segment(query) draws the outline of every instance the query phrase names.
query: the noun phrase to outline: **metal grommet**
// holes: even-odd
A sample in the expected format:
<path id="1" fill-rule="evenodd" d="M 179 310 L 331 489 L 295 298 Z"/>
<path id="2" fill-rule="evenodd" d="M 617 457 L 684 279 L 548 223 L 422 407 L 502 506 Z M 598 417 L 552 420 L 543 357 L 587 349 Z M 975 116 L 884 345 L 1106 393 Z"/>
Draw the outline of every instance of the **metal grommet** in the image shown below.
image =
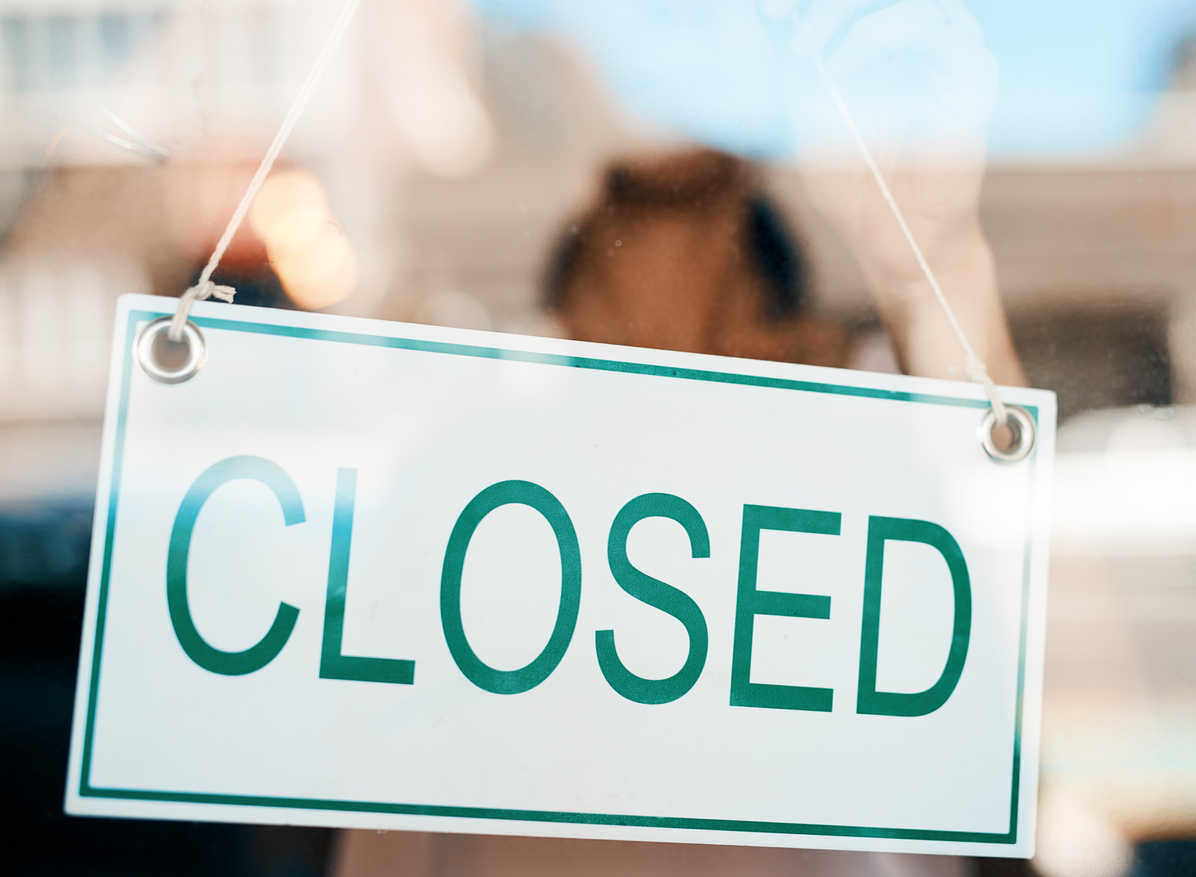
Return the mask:
<path id="1" fill-rule="evenodd" d="M 993 431 L 997 424 L 996 413 L 991 407 L 984 415 L 978 427 L 977 438 L 984 452 L 994 461 L 1004 463 L 1015 463 L 1026 459 L 1032 452 L 1036 443 L 1036 424 L 1029 412 L 1024 408 L 1014 405 L 1006 405 L 1006 411 L 1008 416 L 1007 425 L 1013 434 L 1012 446 L 1005 450 L 998 448 L 993 438 Z"/>
<path id="2" fill-rule="evenodd" d="M 175 345 L 166 338 L 172 318 L 168 316 L 155 319 L 143 327 L 136 338 L 134 349 L 136 361 L 145 374 L 156 382 L 171 385 L 186 382 L 199 373 L 206 365 L 208 349 L 204 337 L 196 325 L 188 320 L 183 327 L 183 338 Z M 177 367 L 164 366 L 158 359 L 158 341 L 175 346 L 186 346 L 186 359 Z"/>

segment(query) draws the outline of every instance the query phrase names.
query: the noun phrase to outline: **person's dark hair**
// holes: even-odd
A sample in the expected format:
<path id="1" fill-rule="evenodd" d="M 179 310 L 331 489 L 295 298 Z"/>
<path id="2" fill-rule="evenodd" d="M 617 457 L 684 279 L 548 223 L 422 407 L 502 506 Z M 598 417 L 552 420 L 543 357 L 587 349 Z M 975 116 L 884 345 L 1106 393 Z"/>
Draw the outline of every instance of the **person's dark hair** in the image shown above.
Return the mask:
<path id="1" fill-rule="evenodd" d="M 762 194 L 757 194 L 750 199 L 748 206 L 749 219 L 748 224 L 749 245 L 748 250 L 770 293 L 770 316 L 776 319 L 784 319 L 798 310 L 804 302 L 806 277 L 804 264 L 794 238 L 771 201 Z"/>
<path id="2" fill-rule="evenodd" d="M 776 322 L 794 315 L 805 303 L 807 279 L 804 261 L 797 243 L 776 205 L 758 188 L 753 167 L 738 158 L 711 150 L 697 150 L 646 163 L 618 162 L 607 168 L 599 202 L 562 232 L 551 251 L 544 278 L 545 305 L 550 311 L 564 307 L 574 280 L 585 261 L 589 234 L 599 221 L 606 223 L 619 216 L 631 221 L 655 213 L 674 213 L 701 209 L 717 199 L 736 198 L 741 204 L 742 251 L 746 262 L 761 281 L 767 297 L 763 317 Z"/>
<path id="3" fill-rule="evenodd" d="M 582 227 L 580 223 L 573 223 L 559 236 L 551 251 L 544 281 L 544 304 L 548 310 L 553 311 L 563 307 L 567 296 L 567 291 L 576 272 L 580 260 L 583 243 L 582 238 Z"/>

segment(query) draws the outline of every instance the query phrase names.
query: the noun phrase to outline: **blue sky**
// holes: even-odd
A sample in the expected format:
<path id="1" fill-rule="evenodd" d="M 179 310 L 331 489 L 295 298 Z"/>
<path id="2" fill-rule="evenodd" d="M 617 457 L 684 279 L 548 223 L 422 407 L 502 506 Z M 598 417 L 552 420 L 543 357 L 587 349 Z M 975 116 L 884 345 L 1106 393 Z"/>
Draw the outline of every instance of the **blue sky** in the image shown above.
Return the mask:
<path id="1" fill-rule="evenodd" d="M 696 140 L 755 156 L 778 156 L 788 152 L 788 122 L 771 53 L 757 23 L 752 0 L 474 0 L 486 21 L 508 28 L 556 33 L 580 47 L 591 59 L 616 97 L 635 115 Z M 1001 64 L 1001 85 L 989 147 L 997 156 L 1060 156 L 1090 154 L 1127 143 L 1142 129 L 1167 83 L 1180 39 L 1196 32 L 1196 0 L 964 0 L 984 27 L 986 42 Z"/>

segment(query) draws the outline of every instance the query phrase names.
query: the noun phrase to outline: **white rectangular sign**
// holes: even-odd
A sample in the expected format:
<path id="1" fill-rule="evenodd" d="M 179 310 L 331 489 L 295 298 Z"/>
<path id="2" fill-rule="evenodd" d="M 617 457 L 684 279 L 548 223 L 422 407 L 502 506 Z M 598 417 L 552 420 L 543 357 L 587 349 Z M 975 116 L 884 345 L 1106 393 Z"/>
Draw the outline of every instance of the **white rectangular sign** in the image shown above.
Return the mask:
<path id="1" fill-rule="evenodd" d="M 1033 843 L 1055 397 L 1044 390 L 1002 389 L 1004 400 L 1024 406 L 1037 421 L 1036 451 L 1020 463 L 993 463 L 976 441 L 985 397 L 969 384 L 201 303 L 193 311 L 209 354 L 196 378 L 172 386 L 150 380 L 133 351 L 139 329 L 175 308 L 173 299 L 122 298 L 114 345 L 66 802 L 73 814 L 785 846 L 1029 856 Z"/>

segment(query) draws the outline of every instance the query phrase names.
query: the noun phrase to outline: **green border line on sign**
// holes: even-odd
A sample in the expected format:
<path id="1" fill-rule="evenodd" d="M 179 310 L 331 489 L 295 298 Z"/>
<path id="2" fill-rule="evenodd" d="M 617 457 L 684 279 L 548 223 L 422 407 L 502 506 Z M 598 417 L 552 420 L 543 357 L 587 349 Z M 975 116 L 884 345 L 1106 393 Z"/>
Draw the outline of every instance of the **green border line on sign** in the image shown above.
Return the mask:
<path id="1" fill-rule="evenodd" d="M 1021 742 L 1030 569 L 1030 535 L 1028 531 L 1024 561 L 1009 828 L 1006 833 L 871 827 L 742 820 L 507 809 L 105 788 L 91 786 L 90 775 L 103 641 L 132 364 L 132 349 L 137 323 L 163 316 L 163 312 L 130 311 L 127 325 L 102 564 L 79 787 L 80 797 L 258 807 L 540 822 L 843 837 L 966 842 L 1008 845 L 1016 843 L 1021 761 Z M 307 328 L 193 317 L 200 327 L 452 355 L 516 361 L 662 377 L 983 409 L 988 407 L 987 400 L 941 396 L 658 365 Z M 1026 406 L 1037 421 L 1037 407 Z"/>

